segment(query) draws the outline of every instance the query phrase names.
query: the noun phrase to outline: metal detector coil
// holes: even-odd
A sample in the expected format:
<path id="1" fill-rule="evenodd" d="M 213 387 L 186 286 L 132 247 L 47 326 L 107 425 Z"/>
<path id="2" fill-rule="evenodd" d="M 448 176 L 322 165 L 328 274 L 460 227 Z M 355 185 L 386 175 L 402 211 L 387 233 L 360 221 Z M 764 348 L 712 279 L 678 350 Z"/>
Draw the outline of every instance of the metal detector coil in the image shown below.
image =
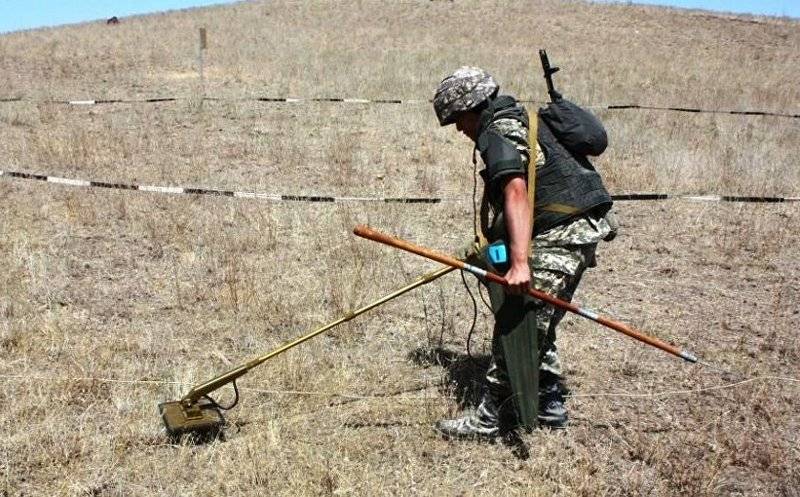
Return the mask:
<path id="1" fill-rule="evenodd" d="M 200 402 L 186 404 L 182 401 L 172 401 L 159 404 L 159 411 L 169 437 L 175 439 L 187 434 L 192 434 L 203 437 L 213 438 L 217 436 L 226 423 L 219 406 L 213 402 L 204 400 Z"/>

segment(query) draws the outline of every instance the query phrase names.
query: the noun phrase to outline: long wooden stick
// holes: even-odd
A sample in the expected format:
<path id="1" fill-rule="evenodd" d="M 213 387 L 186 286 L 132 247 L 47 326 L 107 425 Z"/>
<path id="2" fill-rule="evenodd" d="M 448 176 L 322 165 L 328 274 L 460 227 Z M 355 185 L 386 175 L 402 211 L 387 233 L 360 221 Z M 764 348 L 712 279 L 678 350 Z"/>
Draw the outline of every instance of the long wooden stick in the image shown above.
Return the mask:
<path id="1" fill-rule="evenodd" d="M 562 300 L 530 287 L 528 294 L 555 307 L 563 309 L 587 318 L 628 336 L 695 364 L 698 360 L 696 356 L 654 337 L 632 328 L 621 322 L 602 316 L 597 313 Z M 354 230 L 355 235 L 426 257 L 433 260 L 455 268 L 464 270 L 486 279 L 504 286 L 508 286 L 507 281 L 502 276 L 492 273 L 436 251 L 419 246 L 412 243 L 374 230 L 364 225 L 359 225 Z"/>

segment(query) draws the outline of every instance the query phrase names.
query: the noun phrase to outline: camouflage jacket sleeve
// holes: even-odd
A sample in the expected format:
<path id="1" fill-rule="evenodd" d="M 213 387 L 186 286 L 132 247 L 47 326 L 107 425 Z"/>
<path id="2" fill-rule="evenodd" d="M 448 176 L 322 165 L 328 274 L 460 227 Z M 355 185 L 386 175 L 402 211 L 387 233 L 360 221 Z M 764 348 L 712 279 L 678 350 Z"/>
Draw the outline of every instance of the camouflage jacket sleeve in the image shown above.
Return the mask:
<path id="1" fill-rule="evenodd" d="M 498 119 L 491 124 L 490 129 L 496 130 L 499 134 L 513 143 L 515 147 L 519 152 L 521 157 L 523 167 L 527 168 L 530 158 L 530 149 L 528 135 L 528 130 L 519 120 L 508 118 L 503 119 Z"/>

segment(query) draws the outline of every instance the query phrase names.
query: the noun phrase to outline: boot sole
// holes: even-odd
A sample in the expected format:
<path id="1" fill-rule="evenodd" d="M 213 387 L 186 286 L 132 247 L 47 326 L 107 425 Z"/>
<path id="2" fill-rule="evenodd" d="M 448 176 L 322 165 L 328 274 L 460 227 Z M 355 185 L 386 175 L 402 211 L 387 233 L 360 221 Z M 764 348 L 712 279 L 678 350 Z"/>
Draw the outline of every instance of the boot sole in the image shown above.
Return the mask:
<path id="1" fill-rule="evenodd" d="M 493 435 L 483 434 L 462 434 L 447 432 L 442 430 L 437 427 L 434 427 L 434 431 L 446 440 L 477 441 L 481 442 L 496 443 L 501 438 L 501 434 L 499 433 Z"/>
<path id="2" fill-rule="evenodd" d="M 569 424 L 568 419 L 564 419 L 554 420 L 547 420 L 539 419 L 538 421 L 540 427 L 552 430 L 566 430 Z"/>

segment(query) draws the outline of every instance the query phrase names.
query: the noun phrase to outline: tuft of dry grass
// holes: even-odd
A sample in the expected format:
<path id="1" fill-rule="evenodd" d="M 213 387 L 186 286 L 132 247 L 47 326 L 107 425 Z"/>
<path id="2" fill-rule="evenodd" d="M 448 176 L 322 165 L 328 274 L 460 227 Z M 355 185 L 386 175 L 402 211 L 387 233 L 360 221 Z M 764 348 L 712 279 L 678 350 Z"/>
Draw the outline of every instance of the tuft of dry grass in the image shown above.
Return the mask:
<path id="1" fill-rule="evenodd" d="M 432 205 L 283 203 L 72 188 L 11 179 L 0 180 L 0 371 L 0 495 L 795 495 L 800 482 L 798 383 L 773 378 L 796 376 L 800 364 L 797 207 L 790 205 L 745 205 L 678 202 L 618 204 L 622 235 L 599 249 L 600 266 L 588 273 L 576 299 L 698 353 L 714 364 L 761 379 L 723 388 L 737 379 L 679 362 L 573 316 L 565 317 L 560 342 L 569 380 L 572 426 L 565 432 L 536 431 L 523 437 L 531 448 L 530 460 L 518 460 L 503 445 L 445 442 L 430 429 L 433 422 L 470 405 L 489 343 L 491 315 L 480 303 L 470 359 L 463 344 L 472 322 L 472 306 L 457 275 L 448 275 L 266 363 L 240 380 L 242 403 L 230 413 L 226 439 L 201 446 L 168 443 L 156 414 L 156 403 L 181 397 L 190 387 L 398 288 L 433 265 L 351 236 L 352 226 L 362 222 L 441 250 L 456 250 L 472 235 L 470 144 L 451 129 L 439 129 L 429 105 L 266 104 L 235 99 L 252 96 L 345 97 L 427 99 L 440 78 L 461 64 L 484 65 L 514 94 L 545 100 L 535 49 L 545 47 L 558 66 L 557 86 L 581 104 L 631 102 L 733 109 L 750 108 L 799 113 L 800 32 L 794 20 L 728 17 L 650 7 L 538 1 L 502 6 L 476 2 L 256 2 L 124 19 L 115 27 L 95 23 L 0 36 L 0 82 L 6 96 L 73 99 L 181 95 L 182 102 L 85 107 L 22 102 L 0 104 L 0 150 L 5 168 L 112 181 L 302 194 L 454 197 L 458 201 Z M 800 192 L 797 159 L 800 130 L 795 120 L 720 115 L 600 111 L 611 137 L 611 148 L 597 163 L 611 190 L 784 195 Z M 200 102 L 194 62 L 197 27 L 209 28 L 205 94 L 232 100 Z"/>

